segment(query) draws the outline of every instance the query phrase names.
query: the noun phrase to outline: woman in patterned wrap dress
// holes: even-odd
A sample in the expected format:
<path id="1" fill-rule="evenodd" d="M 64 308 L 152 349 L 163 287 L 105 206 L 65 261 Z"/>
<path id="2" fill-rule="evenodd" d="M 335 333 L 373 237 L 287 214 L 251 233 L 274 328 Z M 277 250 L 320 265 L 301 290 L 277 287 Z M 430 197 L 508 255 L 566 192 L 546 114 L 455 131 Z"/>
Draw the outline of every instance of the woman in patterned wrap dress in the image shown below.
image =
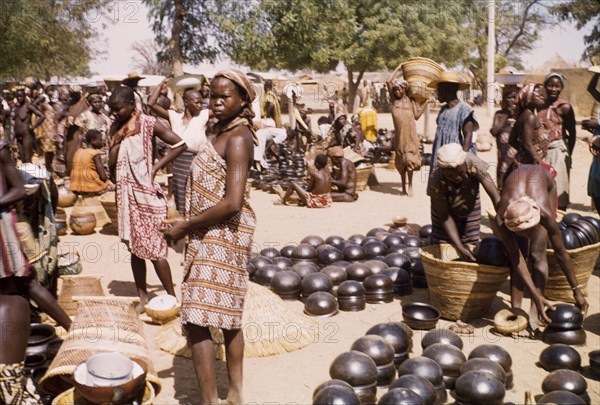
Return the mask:
<path id="1" fill-rule="evenodd" d="M 243 361 L 244 343 L 242 328 L 242 314 L 248 279 L 247 269 L 255 225 L 255 215 L 247 200 L 248 192 L 246 182 L 256 141 L 251 120 L 253 116 L 251 101 L 255 97 L 253 87 L 245 75 L 237 70 L 230 69 L 219 72 L 212 80 L 210 94 L 211 108 L 218 122 L 215 128 L 216 137 L 201 148 L 192 165 L 188 182 L 185 220 L 165 221 L 164 235 L 167 240 L 177 240 L 188 234 L 188 239 L 185 261 L 181 316 L 184 331 L 189 338 L 202 404 L 217 404 L 218 400 L 213 347 L 209 326 L 222 328 L 225 340 L 228 375 L 230 380 L 227 401 L 232 404 L 242 404 Z"/>

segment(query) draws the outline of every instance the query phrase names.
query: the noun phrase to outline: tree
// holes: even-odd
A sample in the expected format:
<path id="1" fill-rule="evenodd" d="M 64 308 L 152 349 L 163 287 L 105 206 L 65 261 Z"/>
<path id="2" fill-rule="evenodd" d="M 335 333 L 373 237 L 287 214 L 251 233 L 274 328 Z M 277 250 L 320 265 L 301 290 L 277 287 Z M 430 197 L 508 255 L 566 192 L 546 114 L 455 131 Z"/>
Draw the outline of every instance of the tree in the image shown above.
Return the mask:
<path id="1" fill-rule="evenodd" d="M 101 17 L 102 11 L 108 7 L 110 0 L 80 0 L 76 1 L 60 0 L 47 1 L 41 0 L 0 0 L 0 70 L 0 78 L 20 78 L 27 75 L 36 75 L 49 80 L 52 75 L 82 75 L 88 73 L 88 65 L 93 53 L 89 42 L 97 33 L 92 24 L 93 19 Z"/>
<path id="2" fill-rule="evenodd" d="M 383 69 L 392 69 L 409 57 L 424 56 L 452 66 L 466 50 L 467 45 L 461 35 L 461 24 L 464 19 L 460 2 L 437 0 L 411 0 L 400 2 L 388 0 L 296 0 L 289 2 L 264 0 L 259 2 L 245 3 L 243 8 L 237 7 L 235 1 L 217 1 L 219 25 L 224 34 L 222 45 L 224 51 L 237 63 L 260 69 L 276 68 L 292 70 L 311 69 L 321 73 L 334 69 L 341 61 L 347 69 L 350 99 L 354 97 L 365 72 Z"/>
<path id="3" fill-rule="evenodd" d="M 532 49 L 539 38 L 539 32 L 550 22 L 551 17 L 542 0 L 517 0 L 509 2 L 497 0 L 496 5 L 495 35 L 496 49 L 495 65 L 496 71 L 507 65 L 512 65 L 518 68 L 522 68 L 521 57 L 523 53 Z M 468 52 L 461 59 L 463 64 L 473 72 L 475 82 L 487 97 L 487 54 L 488 32 L 488 10 L 486 6 L 487 2 L 483 0 L 465 0 L 464 5 L 464 13 L 468 18 L 463 38 L 472 45 Z"/>
<path id="4" fill-rule="evenodd" d="M 214 43 L 214 35 L 220 32 L 219 28 L 214 24 L 209 9 L 214 4 L 214 0 L 142 0 L 149 8 L 149 16 L 153 20 L 152 27 L 156 41 L 161 51 L 158 56 L 160 61 L 164 61 L 172 64 L 172 71 L 175 76 L 183 75 L 183 63 L 199 63 L 205 61 L 214 62 L 219 52 L 218 48 Z"/>
<path id="5" fill-rule="evenodd" d="M 582 57 L 590 59 L 595 58 L 595 64 L 600 63 L 600 2 L 588 0 L 573 0 L 557 5 L 552 8 L 552 12 L 559 16 L 563 20 L 575 20 L 577 29 L 580 30 L 590 22 L 592 26 L 592 32 L 588 35 L 584 36 L 584 41 L 587 46 Z"/>
<path id="6" fill-rule="evenodd" d="M 151 39 L 135 42 L 131 47 L 135 54 L 134 57 L 135 68 L 145 74 L 158 75 L 170 74 L 171 68 L 168 63 L 158 60 L 158 55 L 161 51 L 155 41 Z"/>

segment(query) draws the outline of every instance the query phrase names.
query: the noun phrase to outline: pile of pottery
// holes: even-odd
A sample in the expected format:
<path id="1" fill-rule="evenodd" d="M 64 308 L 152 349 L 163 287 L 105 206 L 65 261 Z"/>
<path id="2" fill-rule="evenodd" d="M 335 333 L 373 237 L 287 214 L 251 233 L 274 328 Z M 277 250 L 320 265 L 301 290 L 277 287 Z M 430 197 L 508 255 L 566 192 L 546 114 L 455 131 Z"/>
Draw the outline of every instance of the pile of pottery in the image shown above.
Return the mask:
<path id="1" fill-rule="evenodd" d="M 556 304 L 554 309 L 548 309 L 546 312 L 547 316 L 551 319 L 551 323 L 544 329 L 543 336 L 543 341 L 548 344 L 561 343 L 569 345 L 583 345 L 586 341 L 586 333 L 582 326 L 583 320 L 583 314 L 578 308 L 572 305 L 562 304 Z"/>
<path id="2" fill-rule="evenodd" d="M 377 135 L 376 140 L 373 144 L 374 147 L 369 149 L 364 156 L 367 163 L 380 163 L 384 164 L 389 162 L 391 158 L 392 152 L 392 141 L 395 135 L 395 131 L 384 128 L 380 128 Z"/>
<path id="3" fill-rule="evenodd" d="M 46 372 L 49 365 L 56 355 L 62 344 L 62 340 L 56 334 L 55 329 L 52 325 L 40 323 L 32 323 L 31 329 L 27 344 L 24 367 L 25 373 L 31 377 L 34 383 L 38 384 L 40 380 Z"/>
<path id="4" fill-rule="evenodd" d="M 600 220 L 591 216 L 583 216 L 577 213 L 567 213 L 558 224 L 559 228 L 561 231 L 563 239 L 566 249 L 575 249 L 594 244 L 600 242 Z"/>
<path id="5" fill-rule="evenodd" d="M 288 186 L 291 180 L 300 183 L 303 187 L 307 186 L 303 179 L 306 174 L 306 166 L 304 153 L 300 152 L 296 153 L 292 153 L 290 149 L 284 145 L 279 145 L 278 160 L 269 164 L 265 171 L 261 173 L 255 172 L 251 174 L 254 179 L 252 183 L 253 187 L 265 191 L 270 191 L 273 186 L 279 185 L 285 190 Z"/>
<path id="6" fill-rule="evenodd" d="M 331 316 L 340 311 L 360 311 L 365 309 L 367 303 L 374 304 L 388 303 L 399 297 L 411 294 L 414 288 L 426 288 L 426 282 L 418 248 L 429 241 L 430 230 L 426 226 L 422 233 L 423 239 L 402 231 L 410 229 L 405 227 L 383 228 L 374 228 L 365 235 L 355 234 L 346 239 L 336 235 L 330 236 L 325 239 L 316 235 L 309 235 L 296 245 L 287 245 L 280 249 L 270 247 L 262 250 L 251 258 L 248 269 L 251 280 L 270 288 L 283 299 L 288 300 L 300 299 L 305 302 L 305 313 L 314 316 Z"/>

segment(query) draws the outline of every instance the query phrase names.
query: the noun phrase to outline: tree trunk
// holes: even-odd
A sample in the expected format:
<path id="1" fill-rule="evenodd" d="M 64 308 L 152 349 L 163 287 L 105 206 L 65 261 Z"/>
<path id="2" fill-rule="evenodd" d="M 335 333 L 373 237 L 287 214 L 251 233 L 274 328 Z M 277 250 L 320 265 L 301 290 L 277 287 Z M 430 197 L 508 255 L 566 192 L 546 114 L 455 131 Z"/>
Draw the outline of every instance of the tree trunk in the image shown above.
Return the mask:
<path id="1" fill-rule="evenodd" d="M 358 86 L 359 86 L 361 81 L 364 74 L 364 71 L 359 72 L 358 76 L 356 81 L 352 80 L 354 79 L 353 72 L 348 68 L 348 88 L 349 94 L 348 107 L 348 111 L 351 115 L 353 113 L 354 105 L 354 100 L 358 90 Z"/>
<path id="2" fill-rule="evenodd" d="M 184 74 L 183 67 L 183 59 L 181 47 L 181 33 L 183 29 L 184 18 L 186 11 L 182 0 L 175 0 L 175 13 L 173 22 L 172 33 L 170 44 L 172 63 L 172 72 L 174 76 L 180 76 Z M 177 109 L 183 108 L 183 101 L 180 93 L 175 93 L 175 98 L 174 102 Z"/>

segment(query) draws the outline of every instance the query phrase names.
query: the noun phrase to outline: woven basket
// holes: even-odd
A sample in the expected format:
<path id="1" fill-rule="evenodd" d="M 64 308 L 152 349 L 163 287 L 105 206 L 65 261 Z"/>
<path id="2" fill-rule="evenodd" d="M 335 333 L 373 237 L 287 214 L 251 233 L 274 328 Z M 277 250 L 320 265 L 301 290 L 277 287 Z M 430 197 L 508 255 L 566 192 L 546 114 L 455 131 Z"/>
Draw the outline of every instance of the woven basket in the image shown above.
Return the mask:
<path id="1" fill-rule="evenodd" d="M 546 249 L 547 255 L 549 275 L 546 285 L 544 294 L 547 299 L 571 303 L 575 303 L 571 287 L 558 263 L 554 250 Z M 574 265 L 574 270 L 575 276 L 583 294 L 587 297 L 587 288 L 588 282 L 600 253 L 600 243 L 589 245 L 578 249 L 566 250 L 570 255 Z"/>
<path id="2" fill-rule="evenodd" d="M 111 300 L 107 296 L 95 301 L 93 297 L 79 301 L 76 314 L 68 334 L 40 383 L 41 388 L 51 394 L 57 395 L 73 386 L 72 375 L 76 366 L 85 361 L 92 355 L 103 352 L 118 352 L 134 360 L 140 360 L 148 366 L 147 381 L 153 384 L 154 391 L 158 394 L 161 388 L 160 380 L 157 376 L 143 332 L 144 327 L 138 316 L 132 303 L 116 297 Z"/>
<path id="3" fill-rule="evenodd" d="M 78 305 L 73 299 L 74 296 L 105 296 L 105 292 L 101 283 L 102 275 L 77 275 L 73 276 L 60 276 L 61 284 L 60 293 L 58 299 L 59 304 L 69 316 L 74 316 Z"/>
<path id="4" fill-rule="evenodd" d="M 369 177 L 372 172 L 373 168 L 374 167 L 370 164 L 366 166 L 359 168 L 356 169 L 356 192 L 364 191 L 366 189 Z"/>
<path id="5" fill-rule="evenodd" d="M 419 57 L 415 57 L 409 59 L 401 65 L 403 76 L 406 81 L 410 83 L 415 82 L 420 82 L 428 85 L 431 81 L 439 79 L 440 74 L 445 70 L 442 67 L 432 60 L 427 58 Z"/>
<path id="6" fill-rule="evenodd" d="M 509 268 L 454 261 L 459 255 L 455 248 L 449 244 L 441 244 L 421 248 L 421 257 L 424 268 L 429 290 L 429 296 L 432 304 L 440 309 L 443 319 L 469 321 L 481 318 L 487 314 L 498 291 L 509 274 Z"/>
<path id="7" fill-rule="evenodd" d="M 118 215 L 117 214 L 116 200 L 116 196 L 115 192 L 107 192 L 99 197 L 97 197 L 109 218 L 111 222 L 114 226 L 117 226 Z"/>

